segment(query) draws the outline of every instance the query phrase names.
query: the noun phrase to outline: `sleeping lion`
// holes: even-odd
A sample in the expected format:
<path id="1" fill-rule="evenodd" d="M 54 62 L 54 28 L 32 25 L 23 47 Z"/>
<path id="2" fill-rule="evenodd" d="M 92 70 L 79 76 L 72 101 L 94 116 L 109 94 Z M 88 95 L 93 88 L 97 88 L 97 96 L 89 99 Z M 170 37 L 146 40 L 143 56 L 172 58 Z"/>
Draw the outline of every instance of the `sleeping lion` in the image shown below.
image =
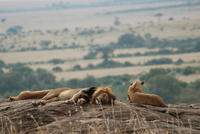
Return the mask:
<path id="1" fill-rule="evenodd" d="M 75 104 L 82 105 L 86 103 L 95 104 L 100 104 L 98 103 L 105 104 L 110 104 L 115 101 L 115 97 L 110 87 L 90 87 L 88 88 L 73 89 L 67 88 L 59 88 L 50 90 L 32 91 L 25 91 L 21 92 L 18 96 L 14 97 L 10 96 L 8 100 L 9 101 L 16 101 L 30 99 L 37 99 L 36 101 L 32 103 L 35 106 L 37 106 L 41 104 L 43 105 L 49 102 L 57 101 L 61 100 L 65 100 L 65 103 Z"/>
<path id="2" fill-rule="evenodd" d="M 141 91 L 144 84 L 144 82 L 136 81 L 136 82 L 131 84 L 128 90 L 128 99 L 130 103 L 133 102 L 133 103 L 144 104 L 150 105 L 163 107 L 167 107 L 167 106 L 163 101 L 158 95 L 150 94 L 145 94 L 141 92 L 143 91 Z"/>

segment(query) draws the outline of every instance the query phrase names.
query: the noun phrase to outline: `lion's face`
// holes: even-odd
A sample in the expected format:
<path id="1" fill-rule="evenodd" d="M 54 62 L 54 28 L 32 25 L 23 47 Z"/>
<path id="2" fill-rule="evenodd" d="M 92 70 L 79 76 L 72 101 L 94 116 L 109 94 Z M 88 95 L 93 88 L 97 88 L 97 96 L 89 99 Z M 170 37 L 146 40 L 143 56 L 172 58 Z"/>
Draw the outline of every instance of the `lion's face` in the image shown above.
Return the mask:
<path id="1" fill-rule="evenodd" d="M 129 88 L 130 89 L 132 89 L 134 91 L 141 92 L 142 88 L 144 84 L 143 80 L 142 82 L 138 81 L 137 81 L 133 83 L 132 82 Z"/>
<path id="2" fill-rule="evenodd" d="M 106 93 L 102 93 L 96 97 L 95 102 L 97 104 L 111 104 L 113 100 L 114 101 L 116 99 L 110 96 Z"/>

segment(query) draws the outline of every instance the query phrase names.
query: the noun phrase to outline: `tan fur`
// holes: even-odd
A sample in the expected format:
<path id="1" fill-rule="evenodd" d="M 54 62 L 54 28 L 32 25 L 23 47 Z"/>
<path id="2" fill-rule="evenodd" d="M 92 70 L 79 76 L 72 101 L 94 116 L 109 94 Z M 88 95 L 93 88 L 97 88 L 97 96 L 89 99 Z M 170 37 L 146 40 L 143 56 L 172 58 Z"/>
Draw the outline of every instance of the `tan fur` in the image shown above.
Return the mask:
<path id="1" fill-rule="evenodd" d="M 131 85 L 128 90 L 128 99 L 130 103 L 134 102 L 132 103 L 145 104 L 150 105 L 163 107 L 167 107 L 167 106 L 163 101 L 158 95 L 150 94 L 146 94 L 142 93 L 142 89 L 144 82 L 137 81 Z"/>
<path id="2" fill-rule="evenodd" d="M 111 89 L 112 88 L 106 87 L 97 87 L 97 88 L 90 98 L 91 98 L 90 100 L 90 104 L 100 104 L 98 103 L 105 104 L 111 104 L 113 102 L 114 104 L 115 97 Z M 85 94 L 84 93 L 84 90 L 89 90 L 87 89 L 83 89 L 81 90 L 77 93 L 69 100 L 66 101 L 66 103 L 76 103 L 74 102 L 79 101 L 79 104 L 84 102 L 86 100 L 82 99 L 79 99 L 81 95 Z M 65 93 L 63 91 L 63 97 Z"/>
<path id="3" fill-rule="evenodd" d="M 63 88 L 59 88 L 50 90 L 32 91 L 25 91 L 21 92 L 18 96 L 14 97 L 10 96 L 8 100 L 9 101 L 17 101 L 21 100 L 34 99 L 40 99 L 38 100 L 33 104 L 35 105 L 39 105 L 41 103 L 43 104 L 48 102 L 55 101 L 60 99 L 59 96 L 62 92 L 67 91 L 72 91 L 67 94 L 70 96 L 71 96 L 75 93 L 73 92 L 77 92 L 81 89 L 77 89 Z M 62 98 L 61 99 L 62 101 Z"/>
<path id="4" fill-rule="evenodd" d="M 111 104 L 113 100 L 114 103 L 115 98 L 114 94 L 111 89 L 112 88 L 106 87 L 98 87 L 98 89 L 94 92 L 90 101 L 90 105 L 91 104 L 97 103 L 95 102 L 98 101 L 102 103 L 103 104 Z"/>
<path id="5" fill-rule="evenodd" d="M 17 96 L 16 97 L 10 96 L 8 99 L 9 102 L 14 101 L 24 100 L 29 99 L 40 99 L 44 97 L 49 91 L 50 90 L 43 90 L 41 91 L 24 91 L 22 92 Z"/>
<path id="6" fill-rule="evenodd" d="M 95 104 L 97 99 L 102 102 L 107 104 L 112 102 L 110 100 L 115 98 L 113 93 L 111 89 L 107 87 L 106 88 L 102 87 L 98 87 L 91 96 L 90 96 L 84 92 L 87 91 L 91 88 L 74 89 L 66 88 L 59 88 L 50 90 L 34 91 L 25 91 L 21 92 L 18 96 L 9 98 L 8 101 L 16 101 L 30 99 L 39 99 L 34 102 L 33 103 L 34 106 L 36 106 L 40 104 L 45 104 L 49 102 L 61 100 L 67 100 L 66 103 L 71 103 L 75 104 L 77 103 L 81 105 L 87 102 L 84 98 L 81 98 L 82 95 L 86 96 L 91 99 L 90 102 L 90 104 Z M 102 95 L 103 94 L 105 95 Z"/>

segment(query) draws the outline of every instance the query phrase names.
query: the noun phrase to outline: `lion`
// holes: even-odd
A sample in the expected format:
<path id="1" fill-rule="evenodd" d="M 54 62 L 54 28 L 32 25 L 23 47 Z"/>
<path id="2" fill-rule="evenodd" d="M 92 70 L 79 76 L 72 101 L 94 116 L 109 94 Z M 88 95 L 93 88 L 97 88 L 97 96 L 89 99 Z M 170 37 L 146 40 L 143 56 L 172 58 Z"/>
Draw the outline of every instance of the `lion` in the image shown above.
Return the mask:
<path id="1" fill-rule="evenodd" d="M 9 97 L 8 101 L 16 101 L 30 99 L 38 99 L 32 103 L 34 106 L 43 105 L 49 102 L 57 101 L 62 100 L 66 100 L 65 103 L 70 103 L 82 105 L 86 103 L 95 104 L 102 102 L 100 103 L 104 104 L 110 104 L 112 100 L 115 100 L 115 97 L 112 91 L 109 87 L 91 87 L 87 88 L 72 89 L 68 88 L 59 88 L 51 90 L 33 91 L 25 91 L 21 92 L 18 96 L 14 97 Z"/>
<path id="2" fill-rule="evenodd" d="M 144 104 L 149 105 L 163 107 L 167 107 L 167 106 L 164 102 L 160 96 L 152 94 L 145 94 L 141 92 L 143 91 L 141 91 L 144 84 L 144 82 L 137 81 L 134 83 L 132 83 L 128 89 L 128 99 L 130 103 Z"/>
<path id="3" fill-rule="evenodd" d="M 89 96 L 87 97 L 90 104 L 110 104 L 114 103 L 114 101 L 116 98 L 110 87 L 92 87 L 96 90 L 91 94 L 91 90 Z M 75 103 L 77 101 L 81 101 L 77 99 L 83 98 L 88 95 L 88 91 L 90 90 L 84 89 L 79 92 L 80 93 L 75 94 L 72 98 L 64 102 L 69 103 Z M 67 91 L 66 91 L 62 93 L 61 94 L 62 97 L 63 95 L 64 99 L 67 95 Z M 87 100 L 86 98 L 85 100 Z"/>

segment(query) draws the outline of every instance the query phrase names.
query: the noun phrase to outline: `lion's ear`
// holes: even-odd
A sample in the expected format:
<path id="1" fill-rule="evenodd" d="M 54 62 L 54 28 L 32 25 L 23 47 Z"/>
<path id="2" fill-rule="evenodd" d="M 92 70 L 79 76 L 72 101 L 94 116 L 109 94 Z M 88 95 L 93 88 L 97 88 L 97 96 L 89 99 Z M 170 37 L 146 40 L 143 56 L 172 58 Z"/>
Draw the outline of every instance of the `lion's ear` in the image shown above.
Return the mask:
<path id="1" fill-rule="evenodd" d="M 107 89 L 111 89 L 110 86 L 106 86 L 105 88 Z"/>
<path id="2" fill-rule="evenodd" d="M 115 100 L 116 100 L 116 96 L 112 96 L 112 99 Z"/>
<path id="3" fill-rule="evenodd" d="M 135 88 L 137 84 L 137 81 L 135 82 L 130 86 L 134 86 L 132 87 Z"/>
<path id="4" fill-rule="evenodd" d="M 141 84 L 144 85 L 144 81 L 142 81 Z"/>

